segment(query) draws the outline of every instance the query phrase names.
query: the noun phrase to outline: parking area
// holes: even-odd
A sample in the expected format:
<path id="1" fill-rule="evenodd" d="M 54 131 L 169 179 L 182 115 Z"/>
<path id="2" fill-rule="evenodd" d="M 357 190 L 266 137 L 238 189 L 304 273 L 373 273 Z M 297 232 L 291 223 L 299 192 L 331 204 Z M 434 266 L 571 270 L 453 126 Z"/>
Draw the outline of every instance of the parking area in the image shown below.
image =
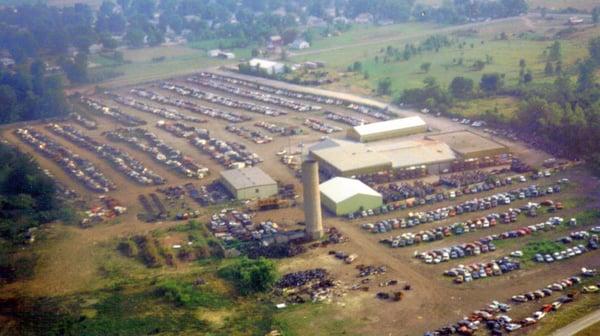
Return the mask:
<path id="1" fill-rule="evenodd" d="M 324 268 L 328 277 L 342 282 L 353 295 L 333 296 L 343 309 L 341 318 L 365 316 L 360 332 L 377 334 L 413 335 L 454 323 L 493 301 L 510 302 L 513 296 L 524 295 L 574 276 L 584 267 L 598 267 L 597 219 L 583 221 L 580 214 L 598 207 L 598 182 L 581 167 L 569 165 L 549 169 L 542 166 L 550 155 L 508 137 L 496 139 L 511 149 L 514 156 L 541 171 L 527 171 L 510 164 L 513 157 L 504 156 L 503 161 L 463 168 L 467 170 L 430 176 L 425 172 L 406 172 L 401 176 L 365 176 L 360 178 L 383 195 L 384 207 L 364 210 L 340 218 L 325 214 L 324 226 L 339 229 L 345 240 L 334 248 L 308 247 L 304 253 L 281 261 L 281 272 L 298 272 Z M 251 212 L 246 204 L 235 202 L 217 182 L 221 170 L 257 166 L 282 185 L 302 194 L 297 168 L 304 147 L 327 137 L 342 139 L 349 126 L 390 119 L 392 111 L 406 117 L 418 113 L 371 106 L 364 101 L 352 102 L 345 96 L 323 95 L 287 85 L 216 71 L 119 88 L 74 100 L 77 112 L 71 119 L 1 129 L 2 137 L 34 156 L 66 190 L 72 190 L 90 203 L 102 194 L 118 200 L 128 211 L 120 217 L 121 222 L 165 222 L 198 218 L 222 241 L 266 241 L 298 238 L 291 234 L 285 237 L 276 235 L 288 229 L 302 229 L 303 214 L 300 207 L 285 207 Z M 558 289 L 552 302 L 545 296 L 513 305 L 511 316 L 521 321 L 559 298 Z M 446 119 L 427 115 L 423 117 L 434 130 L 452 131 L 468 127 Z M 365 277 L 357 277 L 357 265 L 375 265 L 374 269 L 385 268 L 385 273 L 369 272 Z M 350 263 L 344 262 L 350 255 L 357 255 Z M 504 331 L 513 321 L 501 324 Z M 532 328 L 529 322 L 518 329 Z M 503 313 L 498 305 L 494 314 Z"/>

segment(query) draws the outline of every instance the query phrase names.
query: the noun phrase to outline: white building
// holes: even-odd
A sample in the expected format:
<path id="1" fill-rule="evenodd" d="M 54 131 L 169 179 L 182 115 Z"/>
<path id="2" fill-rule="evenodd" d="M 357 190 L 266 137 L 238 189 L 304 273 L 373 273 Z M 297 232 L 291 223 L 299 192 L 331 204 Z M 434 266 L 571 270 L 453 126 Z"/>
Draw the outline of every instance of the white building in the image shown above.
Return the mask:
<path id="1" fill-rule="evenodd" d="M 307 41 L 299 39 L 295 39 L 290 45 L 290 48 L 299 50 L 306 49 L 310 47 L 310 45 Z"/>
<path id="2" fill-rule="evenodd" d="M 417 116 L 396 119 L 357 126 L 349 129 L 347 133 L 348 137 L 356 141 L 367 142 L 404 136 L 425 132 L 427 131 L 427 125 L 421 117 Z"/>
<path id="3" fill-rule="evenodd" d="M 362 210 L 374 209 L 380 207 L 383 203 L 382 195 L 359 180 L 341 177 L 336 177 L 321 184 L 319 187 L 321 194 L 321 203 L 331 212 L 338 216 L 345 215 Z"/>
<path id="4" fill-rule="evenodd" d="M 256 68 L 257 67 L 265 71 L 270 75 L 283 73 L 284 71 L 285 65 L 282 63 L 272 61 L 263 59 L 254 58 L 249 61 L 249 65 L 252 67 Z"/>

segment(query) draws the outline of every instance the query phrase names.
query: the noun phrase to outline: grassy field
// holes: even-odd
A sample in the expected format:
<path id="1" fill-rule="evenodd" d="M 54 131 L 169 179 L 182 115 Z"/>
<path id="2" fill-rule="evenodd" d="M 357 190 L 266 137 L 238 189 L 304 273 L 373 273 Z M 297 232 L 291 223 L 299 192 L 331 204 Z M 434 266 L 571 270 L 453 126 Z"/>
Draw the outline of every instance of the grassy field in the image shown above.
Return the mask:
<path id="1" fill-rule="evenodd" d="M 593 336 L 600 335 L 600 323 L 597 323 L 575 334 L 575 336 Z"/>
<path id="2" fill-rule="evenodd" d="M 128 49 L 124 51 L 124 59 L 130 63 L 114 66 L 110 66 L 110 62 L 105 63 L 106 67 L 99 67 L 91 69 L 91 73 L 109 70 L 122 73 L 124 75 L 99 83 L 104 86 L 116 86 L 129 85 L 142 82 L 170 77 L 191 72 L 205 68 L 226 64 L 225 61 L 207 57 L 203 51 L 183 46 L 162 46 L 160 47 L 138 49 Z M 94 63 L 102 64 L 102 60 L 97 57 L 90 60 Z M 159 58 L 164 57 L 164 61 L 156 62 L 152 60 L 155 58 Z"/>

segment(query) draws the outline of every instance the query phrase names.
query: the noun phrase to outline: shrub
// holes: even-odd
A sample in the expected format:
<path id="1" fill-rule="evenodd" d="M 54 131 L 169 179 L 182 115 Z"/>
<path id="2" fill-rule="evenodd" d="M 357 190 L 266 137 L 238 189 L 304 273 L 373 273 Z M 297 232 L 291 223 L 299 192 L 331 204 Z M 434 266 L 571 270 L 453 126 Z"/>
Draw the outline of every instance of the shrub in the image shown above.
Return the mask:
<path id="1" fill-rule="evenodd" d="M 254 293 L 267 291 L 267 290 L 271 289 L 276 280 L 276 268 L 274 263 L 270 260 L 263 258 L 253 260 L 243 257 L 236 262 L 219 270 L 218 274 L 223 278 L 231 281 L 242 295 L 248 295 Z"/>

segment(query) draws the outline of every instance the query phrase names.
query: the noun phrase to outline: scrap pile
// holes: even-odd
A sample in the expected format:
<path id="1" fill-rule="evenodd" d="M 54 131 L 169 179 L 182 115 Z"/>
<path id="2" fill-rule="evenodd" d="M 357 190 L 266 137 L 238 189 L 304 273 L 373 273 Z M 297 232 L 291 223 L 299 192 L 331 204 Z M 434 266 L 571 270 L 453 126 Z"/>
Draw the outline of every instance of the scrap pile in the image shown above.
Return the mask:
<path id="1" fill-rule="evenodd" d="M 85 212 L 85 216 L 80 222 L 81 227 L 89 227 L 106 219 L 111 219 L 117 216 L 124 214 L 127 210 L 127 208 L 122 206 L 119 201 L 111 197 L 107 196 L 100 196 L 101 206 L 97 206 L 93 207 Z"/>
<path id="2" fill-rule="evenodd" d="M 444 176 L 440 176 L 440 183 L 447 186 L 456 188 L 466 186 L 473 184 L 480 183 L 486 181 L 493 176 L 489 173 L 484 171 L 477 170 L 475 171 L 468 171 L 460 173 Z"/>
<path id="3" fill-rule="evenodd" d="M 102 115 L 113 119 L 125 126 L 138 126 L 145 125 L 146 122 L 136 117 L 128 115 L 123 113 L 120 109 L 107 106 L 93 99 L 87 97 L 81 96 L 81 102 L 93 111 Z"/>
<path id="4" fill-rule="evenodd" d="M 123 96 L 112 93 L 110 95 L 114 101 L 121 104 L 135 109 L 142 112 L 149 113 L 162 118 L 173 120 L 183 120 L 191 122 L 204 123 L 206 120 L 182 114 L 175 110 L 161 107 L 160 108 L 151 106 L 143 102 L 130 97 Z M 151 93 L 143 89 L 133 88 L 130 92 L 140 97 L 150 97 Z"/>
<path id="5" fill-rule="evenodd" d="M 148 98 L 159 103 L 169 105 L 186 109 L 192 112 L 204 115 L 209 117 L 226 120 L 226 121 L 234 123 L 246 121 L 250 120 L 252 118 L 236 113 L 223 111 L 199 105 L 188 100 L 178 99 L 177 98 L 164 96 L 158 93 L 147 90 L 146 89 L 143 98 Z M 163 88 L 177 93 L 184 96 L 190 96 L 191 92 L 177 90 L 173 87 L 167 87 L 163 86 Z"/>
<path id="6" fill-rule="evenodd" d="M 276 283 L 275 288 L 276 293 L 285 297 L 288 301 L 296 303 L 301 303 L 310 301 L 317 302 L 328 300 L 332 298 L 335 293 L 335 288 L 338 286 L 325 269 L 317 268 L 304 271 L 300 271 L 286 274 Z"/>
<path id="7" fill-rule="evenodd" d="M 181 174 L 191 178 L 203 179 L 209 172 L 207 168 L 197 163 L 191 158 L 185 155 L 180 151 L 162 141 L 158 136 L 151 132 L 140 128 L 120 128 L 106 133 L 105 134 L 109 140 L 127 143 L 138 150 L 146 153 L 158 162 Z"/>
<path id="8" fill-rule="evenodd" d="M 135 159 L 128 153 L 117 148 L 107 144 L 103 144 L 84 134 L 70 125 L 66 125 L 62 126 L 57 124 L 50 124 L 45 127 L 52 132 L 64 138 L 82 148 L 92 151 L 111 163 L 117 170 L 125 175 L 129 178 L 141 184 L 148 185 L 159 185 L 164 184 L 166 180 L 143 165 L 143 163 Z"/>
<path id="9" fill-rule="evenodd" d="M 320 107 L 310 105 L 294 100 L 274 95 L 266 94 L 262 92 L 248 89 L 230 84 L 207 76 L 194 76 L 187 79 L 188 82 L 192 83 L 238 96 L 278 106 L 300 112 L 307 112 L 320 109 Z"/>
<path id="10" fill-rule="evenodd" d="M 232 98 L 211 93 L 199 90 L 195 88 L 170 82 L 163 82 L 160 87 L 167 90 L 175 91 L 183 95 L 190 95 L 195 98 L 234 109 L 241 109 L 249 112 L 256 113 L 268 116 L 277 116 L 286 115 L 287 112 L 279 109 L 275 109 L 265 105 L 261 105 L 238 100 Z"/>
<path id="11" fill-rule="evenodd" d="M 55 142 L 46 136 L 35 130 L 30 128 L 18 128 L 15 132 L 20 139 L 33 147 L 47 157 L 54 161 L 68 173 L 91 190 L 95 192 L 106 192 L 116 189 L 116 185 L 103 174 L 99 170 L 93 163 L 72 152 L 63 146 Z"/>
<path id="12" fill-rule="evenodd" d="M 403 200 L 414 197 L 423 198 L 428 195 L 434 194 L 436 192 L 436 188 L 431 184 L 420 181 L 416 181 L 411 184 L 399 182 L 395 183 L 390 183 L 385 185 L 381 185 L 376 188 L 377 191 L 382 194 L 385 203 L 398 201 Z"/>

